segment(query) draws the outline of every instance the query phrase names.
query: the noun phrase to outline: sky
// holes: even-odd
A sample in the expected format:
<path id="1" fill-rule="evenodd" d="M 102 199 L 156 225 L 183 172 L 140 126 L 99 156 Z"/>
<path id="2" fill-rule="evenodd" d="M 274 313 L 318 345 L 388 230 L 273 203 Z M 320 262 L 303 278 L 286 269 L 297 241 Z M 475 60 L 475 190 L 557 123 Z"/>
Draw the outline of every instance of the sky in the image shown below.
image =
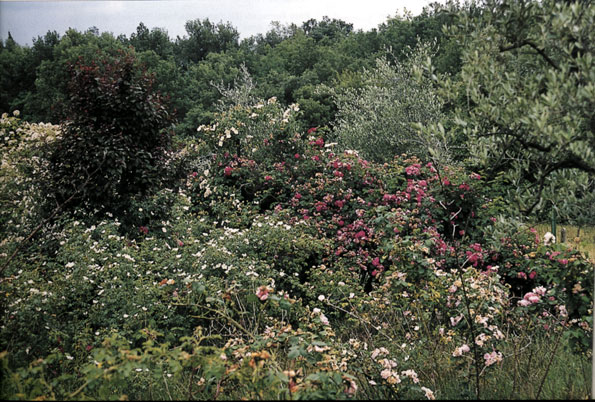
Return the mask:
<path id="1" fill-rule="evenodd" d="M 355 29 L 369 30 L 386 21 L 387 17 L 401 14 L 406 9 L 414 15 L 418 14 L 433 1 L 429 0 L 193 0 L 111 1 L 89 0 L 39 1 L 10 1 L 0 0 L 0 39 L 5 40 L 10 32 L 14 40 L 21 45 L 32 45 L 32 39 L 55 30 L 62 36 L 69 27 L 82 31 L 94 26 L 101 32 L 111 32 L 116 36 L 123 33 L 129 38 L 141 21 L 149 28 L 164 28 L 172 39 L 186 35 L 184 27 L 185 21 L 208 18 L 212 22 L 230 22 L 239 32 L 242 39 L 260 33 L 265 33 L 270 29 L 272 20 L 283 24 L 294 23 L 299 24 L 311 18 L 320 19 L 324 16 L 340 19 L 353 24 Z"/>

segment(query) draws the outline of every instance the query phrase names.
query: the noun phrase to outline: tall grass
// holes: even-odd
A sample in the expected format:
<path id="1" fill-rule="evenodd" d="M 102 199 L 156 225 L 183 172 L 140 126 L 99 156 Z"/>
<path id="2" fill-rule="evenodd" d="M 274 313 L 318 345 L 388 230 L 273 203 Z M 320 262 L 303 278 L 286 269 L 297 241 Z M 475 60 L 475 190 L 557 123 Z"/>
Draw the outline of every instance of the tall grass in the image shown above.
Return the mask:
<path id="1" fill-rule="evenodd" d="M 595 226 L 589 226 L 581 227 L 570 225 L 557 225 L 557 231 L 556 236 L 557 242 L 561 242 L 561 232 L 564 227 L 566 230 L 566 244 L 571 247 L 580 251 L 588 257 L 591 262 L 595 263 Z M 547 223 L 542 223 L 533 225 L 542 239 L 546 232 L 551 231 L 551 225 Z"/>

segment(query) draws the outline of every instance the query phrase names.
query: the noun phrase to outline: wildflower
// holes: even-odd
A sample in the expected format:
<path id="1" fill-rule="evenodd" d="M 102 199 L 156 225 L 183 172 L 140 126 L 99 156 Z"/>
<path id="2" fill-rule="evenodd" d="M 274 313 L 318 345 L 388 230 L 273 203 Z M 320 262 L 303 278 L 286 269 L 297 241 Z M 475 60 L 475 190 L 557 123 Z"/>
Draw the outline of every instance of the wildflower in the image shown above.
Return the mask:
<path id="1" fill-rule="evenodd" d="M 377 348 L 372 352 L 371 357 L 371 358 L 375 360 L 377 356 L 382 355 L 388 355 L 389 353 L 389 352 L 386 348 L 382 347 L 381 348 Z"/>
<path id="2" fill-rule="evenodd" d="M 521 306 L 525 307 L 530 305 L 531 303 L 527 300 L 523 300 L 525 299 L 518 301 L 518 305 Z"/>
<path id="3" fill-rule="evenodd" d="M 358 388 L 356 383 L 352 380 L 348 380 L 349 382 L 349 386 L 345 391 L 346 394 L 351 396 L 356 394 Z"/>
<path id="4" fill-rule="evenodd" d="M 402 371 L 400 375 L 405 376 L 409 378 L 415 383 L 419 383 L 419 380 L 417 374 L 414 370 L 409 369 L 409 370 Z"/>
<path id="5" fill-rule="evenodd" d="M 567 317 L 568 315 L 568 313 L 566 309 L 565 305 L 559 305 L 561 306 L 557 306 L 558 312 L 559 310 L 559 315 L 563 317 Z"/>
<path id="6" fill-rule="evenodd" d="M 224 175 L 226 176 L 230 176 L 233 170 L 231 167 L 227 166 L 226 166 L 224 170 Z"/>
<path id="7" fill-rule="evenodd" d="M 361 239 L 365 238 L 365 232 L 362 230 L 360 230 L 360 231 L 356 233 L 354 237 L 356 238 L 354 239 Z"/>
<path id="8" fill-rule="evenodd" d="M 536 303 L 540 301 L 540 296 L 532 292 L 529 292 L 524 295 L 523 299 L 528 301 L 531 303 Z"/>
<path id="9" fill-rule="evenodd" d="M 546 292 L 546 288 L 542 286 L 540 286 L 533 289 L 533 292 L 537 294 L 537 295 L 544 296 Z"/>
<path id="10" fill-rule="evenodd" d="M 475 339 L 475 344 L 477 344 L 479 346 L 483 346 L 486 341 L 489 340 L 490 337 L 483 333 L 480 333 Z"/>
<path id="11" fill-rule="evenodd" d="M 392 375 L 387 378 L 387 382 L 392 385 L 399 384 L 401 381 L 400 377 L 395 373 L 393 372 L 391 372 Z"/>

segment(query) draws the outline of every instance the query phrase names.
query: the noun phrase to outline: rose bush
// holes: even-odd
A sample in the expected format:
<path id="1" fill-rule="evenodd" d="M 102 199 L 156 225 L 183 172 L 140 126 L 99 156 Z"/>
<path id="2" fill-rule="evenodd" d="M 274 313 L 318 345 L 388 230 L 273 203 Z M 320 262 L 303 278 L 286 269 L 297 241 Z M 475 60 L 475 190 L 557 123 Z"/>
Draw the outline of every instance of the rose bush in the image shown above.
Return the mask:
<path id="1" fill-rule="evenodd" d="M 66 215 L 46 227 L 3 270 L 0 337 L 3 397 L 31 399 L 45 395 L 61 399 L 135 397 L 210 399 L 229 391 L 234 397 L 264 398 L 429 398 L 450 397 L 449 384 L 461 380 L 457 395 L 473 395 L 498 380 L 523 350 L 550 344 L 553 357 L 562 339 L 579 355 L 590 350 L 593 266 L 585 257 L 563 245 L 544 246 L 531 230 L 506 225 L 502 203 L 479 174 L 456 166 L 440 167 L 403 155 L 383 164 L 367 162 L 354 151 L 337 153 L 324 128 L 313 128 L 302 134 L 290 127 L 298 107 L 284 108 L 272 101 L 223 113 L 217 125 L 201 128 L 201 138 L 185 138 L 166 160 L 184 174 L 182 182 L 129 202 L 126 231 L 117 216 L 89 222 Z M 41 129 L 51 137 L 58 127 L 24 126 L 16 141 L 3 146 L 3 171 L 11 174 L 1 185 L 42 194 L 18 156 L 37 155 L 33 139 Z M 11 206 L 2 215 L 5 222 L 33 227 L 35 218 Z M 27 230 L 3 230 L 3 263 Z M 7 116 L 6 128 L 21 123 Z M 547 375 L 546 361 L 538 368 Z"/>

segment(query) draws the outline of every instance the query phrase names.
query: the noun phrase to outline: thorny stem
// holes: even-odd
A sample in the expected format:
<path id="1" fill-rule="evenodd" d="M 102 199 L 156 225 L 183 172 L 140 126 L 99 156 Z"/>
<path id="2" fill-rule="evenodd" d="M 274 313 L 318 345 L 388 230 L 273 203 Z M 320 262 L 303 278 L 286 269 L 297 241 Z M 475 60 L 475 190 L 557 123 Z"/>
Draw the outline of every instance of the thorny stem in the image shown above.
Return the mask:
<path id="1" fill-rule="evenodd" d="M 200 307 L 209 311 L 214 312 L 218 314 L 241 331 L 252 339 L 254 339 L 254 335 L 250 332 L 243 326 L 235 320 L 224 313 L 216 309 L 214 309 L 204 306 Z M 193 316 L 191 317 L 198 318 L 209 318 L 207 317 L 197 316 Z M 181 305 L 186 305 L 184 304 L 178 304 Z"/>
<path id="2" fill-rule="evenodd" d="M 347 314 L 360 321 L 362 324 L 367 324 L 375 328 L 378 332 L 379 333 L 386 337 L 389 341 L 393 339 L 383 331 L 382 330 L 375 327 L 370 322 L 355 314 L 338 306 L 337 306 L 330 302 L 326 301 L 325 303 L 330 306 Z M 369 337 L 371 337 L 371 335 L 367 327 L 364 325 L 364 329 L 365 329 Z"/>
<path id="3" fill-rule="evenodd" d="M 464 280 L 461 270 L 462 266 L 458 271 L 460 282 L 461 280 L 461 287 L 463 291 L 464 301 L 468 316 L 469 323 L 472 339 L 471 345 L 473 349 L 473 351 L 475 362 L 475 368 L 476 390 L 476 395 L 477 399 L 480 399 L 480 380 L 479 361 L 480 361 L 477 347 L 475 343 L 475 335 L 474 320 L 472 316 Z"/>
<path id="4" fill-rule="evenodd" d="M 198 369 L 198 367 L 194 367 L 191 372 L 188 387 L 188 398 L 186 399 L 191 400 L 193 397 L 192 388 L 194 376 L 196 372 Z"/>
<path id="5" fill-rule="evenodd" d="M 476 395 L 477 399 L 480 399 L 480 377 L 479 362 L 480 362 L 477 345 L 475 343 L 475 335 L 474 318 L 471 313 L 470 305 L 464 279 L 462 273 L 462 269 L 468 261 L 468 257 L 462 264 L 458 264 L 458 253 L 455 252 L 458 267 L 457 270 L 463 292 L 464 302 L 467 312 L 469 325 L 472 338 L 471 348 L 472 346 L 475 363 L 475 369 Z M 445 210 L 451 214 L 450 219 L 451 221 L 462 211 L 462 207 L 453 215 L 441 201 L 440 204 Z M 436 170 L 440 183 L 442 193 L 446 195 L 440 172 L 439 166 Z M 452 235 L 451 239 L 454 243 L 455 238 L 456 224 L 452 224 Z M 469 219 L 467 216 L 466 225 L 467 226 Z M 467 228 L 465 226 L 465 234 Z"/>
<path id="6" fill-rule="evenodd" d="M 553 361 L 558 349 L 559 343 L 564 332 L 565 331 L 561 330 L 556 340 L 556 342 L 553 350 L 549 360 L 543 377 L 537 392 L 536 397 L 535 399 L 539 399 L 542 390 L 546 379 L 551 367 Z"/>
<path id="7" fill-rule="evenodd" d="M 163 378 L 167 394 L 168 394 L 170 400 L 173 400 L 172 396 L 171 396 L 167 382 L 167 380 L 164 372 L 163 374 Z"/>

